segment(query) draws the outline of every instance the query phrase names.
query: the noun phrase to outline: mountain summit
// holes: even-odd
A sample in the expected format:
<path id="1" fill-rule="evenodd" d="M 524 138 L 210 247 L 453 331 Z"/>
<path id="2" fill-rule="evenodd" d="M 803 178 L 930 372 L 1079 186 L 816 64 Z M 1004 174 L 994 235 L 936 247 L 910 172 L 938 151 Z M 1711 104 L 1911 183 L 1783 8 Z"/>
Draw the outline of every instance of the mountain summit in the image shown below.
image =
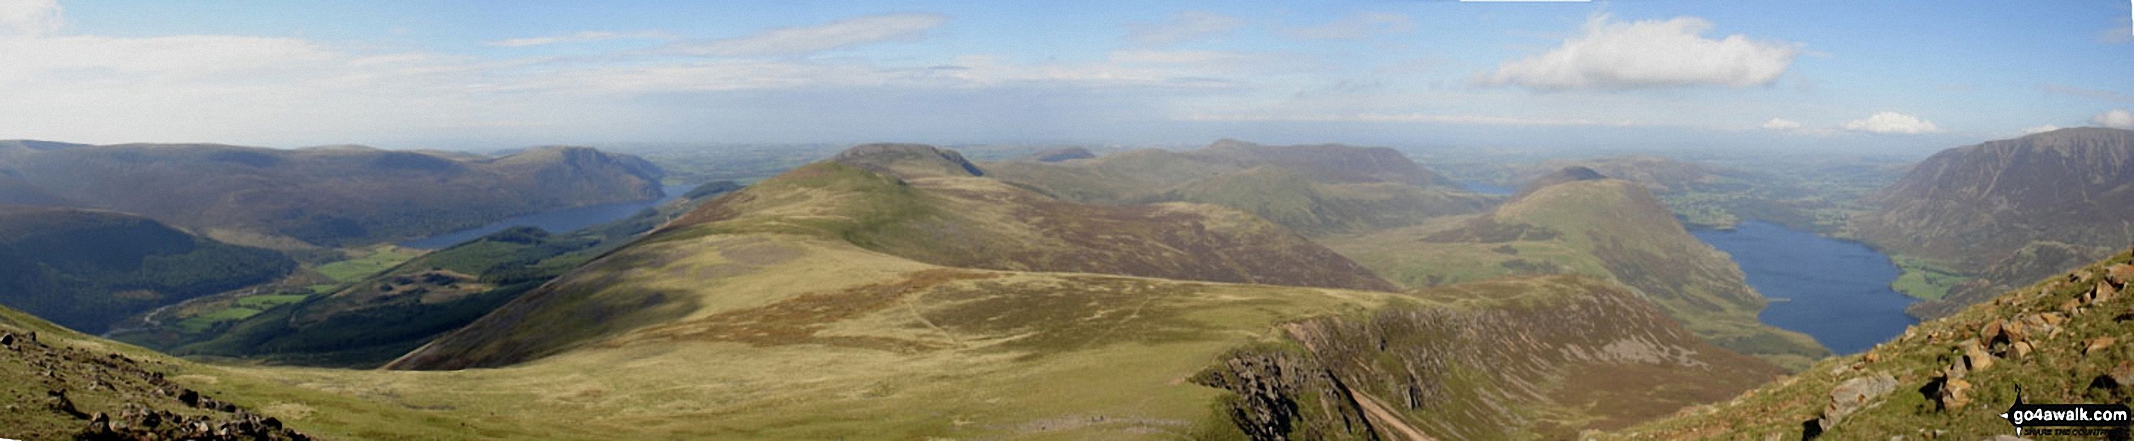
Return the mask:
<path id="1" fill-rule="evenodd" d="M 941 149 L 930 145 L 894 143 L 874 143 L 852 147 L 832 157 L 832 161 L 902 178 L 929 176 L 984 176 L 984 171 L 963 157 L 959 152 Z"/>

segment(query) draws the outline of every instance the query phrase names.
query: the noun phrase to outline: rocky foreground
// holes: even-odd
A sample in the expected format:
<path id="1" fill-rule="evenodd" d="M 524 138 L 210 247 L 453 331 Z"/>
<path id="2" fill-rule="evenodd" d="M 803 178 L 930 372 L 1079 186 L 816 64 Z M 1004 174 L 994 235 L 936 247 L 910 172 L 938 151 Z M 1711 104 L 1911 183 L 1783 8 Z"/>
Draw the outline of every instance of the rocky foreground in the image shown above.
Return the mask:
<path id="1" fill-rule="evenodd" d="M 283 426 L 277 419 L 260 415 L 232 403 L 209 397 L 165 378 L 163 362 L 139 359 L 99 347 L 40 341 L 38 333 L 0 324 L 0 391 L 10 402 L 0 414 L 0 437 L 23 439 L 159 440 L 307 440 L 312 438 Z"/>

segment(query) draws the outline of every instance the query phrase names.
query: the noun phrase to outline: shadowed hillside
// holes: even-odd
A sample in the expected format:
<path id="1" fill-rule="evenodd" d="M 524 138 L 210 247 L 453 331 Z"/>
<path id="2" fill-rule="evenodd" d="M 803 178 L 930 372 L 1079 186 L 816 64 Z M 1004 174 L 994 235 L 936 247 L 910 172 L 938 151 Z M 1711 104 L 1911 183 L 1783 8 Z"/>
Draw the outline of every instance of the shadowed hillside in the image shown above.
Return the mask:
<path id="1" fill-rule="evenodd" d="M 0 303 L 24 310 L 73 328 L 101 332 L 128 315 L 196 297 L 273 280 L 295 269 L 295 262 L 273 251 L 230 245 L 191 235 L 150 219 L 116 212 L 59 208 L 0 206 Z"/>
<path id="2" fill-rule="evenodd" d="M 2015 401 L 2018 386 L 2026 403 L 2134 403 L 2134 348 L 2128 340 L 2130 324 L 2134 324 L 2134 297 L 2123 293 L 2134 280 L 2134 267 L 2125 253 L 1992 298 L 1951 315 L 1914 326 L 1898 338 L 1861 354 L 1825 360 L 1795 377 L 1777 381 L 1720 404 L 1688 409 L 1674 416 L 1625 429 L 1611 438 L 1634 439 L 1670 438 L 1823 439 L 1973 439 L 2013 433 L 2011 425 L 1999 416 Z"/>
<path id="3" fill-rule="evenodd" d="M 643 211 L 629 218 L 575 232 L 553 234 L 534 227 L 512 228 L 419 256 L 379 273 L 292 303 L 263 309 L 259 313 L 207 332 L 192 334 L 166 327 L 113 337 L 187 356 L 241 357 L 257 361 L 309 365 L 375 367 L 485 315 L 497 307 L 602 254 L 622 246 L 706 200 L 742 187 L 724 180 L 700 186 L 681 198 Z"/>
<path id="4" fill-rule="evenodd" d="M 1265 146 L 1226 139 L 1194 151 L 1137 150 L 1063 163 L 1011 162 L 985 164 L 994 177 L 1069 200 L 1108 205 L 1128 205 L 1161 202 L 1196 202 L 1220 205 L 1245 211 L 1306 234 L 1317 235 L 1411 225 L 1429 217 L 1477 212 L 1493 200 L 1463 191 L 1390 148 L 1337 145 Z"/>
<path id="5" fill-rule="evenodd" d="M 2100 128 L 2071 128 L 1946 150 L 1919 163 L 1899 181 L 1871 198 L 1878 210 L 1856 217 L 1852 226 L 1857 237 L 1896 253 L 1942 263 L 1959 273 L 1977 274 L 1981 278 L 1945 299 L 1917 304 L 1910 311 L 1925 318 L 1949 313 L 2003 289 L 2028 283 L 2038 277 L 2068 269 L 2063 265 L 2094 260 L 2133 241 L 2125 220 L 2134 218 L 2134 131 Z"/>
<path id="6" fill-rule="evenodd" d="M 515 215 L 562 208 L 659 197 L 659 169 L 638 158 L 573 147 L 542 148 L 501 157 L 371 149 L 364 147 L 328 147 L 288 150 L 204 144 L 140 144 L 39 148 L 46 143 L 0 144 L 0 197 L 21 202 L 107 209 L 136 213 L 224 240 L 263 246 L 298 247 L 304 244 L 336 246 L 383 242 L 469 227 Z"/>
<path id="7" fill-rule="evenodd" d="M 1736 351 L 1763 356 L 1790 366 L 1799 367 L 1829 352 L 1804 335 L 1763 325 L 1756 318 L 1765 300 L 1744 283 L 1744 275 L 1727 256 L 1691 236 L 1649 190 L 1629 181 L 1601 177 L 1590 169 L 1574 167 L 1539 179 L 1519 196 L 1486 215 L 1370 234 L 1329 239 L 1328 245 L 1398 283 L 1412 287 L 1436 286 L 1520 274 L 1580 274 L 1617 281 L 1632 288 L 1704 339 Z"/>

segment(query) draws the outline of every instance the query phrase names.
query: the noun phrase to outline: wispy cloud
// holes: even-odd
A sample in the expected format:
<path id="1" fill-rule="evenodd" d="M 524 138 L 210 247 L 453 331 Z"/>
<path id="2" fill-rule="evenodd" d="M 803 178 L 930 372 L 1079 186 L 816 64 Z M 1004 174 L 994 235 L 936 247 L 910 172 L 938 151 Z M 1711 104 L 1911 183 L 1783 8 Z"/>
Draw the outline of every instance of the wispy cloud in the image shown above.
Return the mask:
<path id="1" fill-rule="evenodd" d="M 916 40 L 947 21 L 947 17 L 931 14 L 906 13 L 868 16 L 840 20 L 820 25 L 780 28 L 749 36 L 689 44 L 677 44 L 672 48 L 678 52 L 695 55 L 730 56 L 798 55 L 879 42 L 899 40 Z"/>
<path id="2" fill-rule="evenodd" d="M 1379 35 L 1395 34 L 1413 32 L 1416 27 L 1415 22 L 1408 16 L 1394 13 L 1374 12 L 1365 12 L 1350 15 L 1330 22 L 1314 26 L 1286 28 L 1280 29 L 1283 34 L 1298 38 L 1313 39 L 1361 39 Z"/>
<path id="3" fill-rule="evenodd" d="M 1845 122 L 1839 126 L 1844 130 L 1869 133 L 1886 134 L 1919 134 L 1940 132 L 1939 128 L 1931 122 L 1914 116 L 1891 111 L 1882 111 L 1864 118 Z"/>
<path id="4" fill-rule="evenodd" d="M 1780 118 L 1772 118 L 1759 126 L 1765 130 L 1784 131 L 1788 131 L 1801 129 L 1803 125 L 1796 121 Z"/>
<path id="5" fill-rule="evenodd" d="M 1490 85 L 1515 85 L 1542 91 L 1585 89 L 1624 89 L 1720 85 L 1736 87 L 1772 84 L 1789 67 L 1792 60 L 1802 52 L 1795 45 L 1781 42 L 1759 42 L 1738 34 L 1715 40 L 1701 36 L 1714 26 L 1710 21 L 1694 17 L 1679 17 L 1667 20 L 1642 20 L 1628 23 L 1611 21 L 1607 15 L 1590 16 L 1581 35 L 1564 41 L 1562 46 L 1546 53 L 1504 63 L 1492 74 L 1485 76 L 1481 82 Z"/>
<path id="6" fill-rule="evenodd" d="M 2048 83 L 2039 86 L 2040 90 L 2047 93 L 2108 101 L 2123 102 L 2134 102 L 2134 95 L 2109 90 L 2085 88 Z"/>
<path id="7" fill-rule="evenodd" d="M 1128 24 L 1129 38 L 1138 43 L 1152 45 L 1164 45 L 1227 34 L 1245 25 L 1246 21 L 1239 17 L 1203 11 L 1186 11 L 1180 13 L 1170 21 L 1162 23 L 1138 23 Z"/>
<path id="8" fill-rule="evenodd" d="M 601 31 L 585 31 L 570 34 L 498 40 L 486 42 L 487 45 L 505 47 L 525 47 L 569 43 L 579 43 L 623 39 L 673 39 L 672 35 L 662 32 L 649 31 L 624 33 Z"/>

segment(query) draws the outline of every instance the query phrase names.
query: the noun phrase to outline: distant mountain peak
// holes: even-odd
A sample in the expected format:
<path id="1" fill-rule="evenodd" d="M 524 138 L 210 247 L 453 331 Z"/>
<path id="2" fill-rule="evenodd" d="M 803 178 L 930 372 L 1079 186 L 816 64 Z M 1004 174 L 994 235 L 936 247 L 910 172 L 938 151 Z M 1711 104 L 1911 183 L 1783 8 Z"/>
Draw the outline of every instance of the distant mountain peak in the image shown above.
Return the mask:
<path id="1" fill-rule="evenodd" d="M 929 176 L 983 176 L 985 172 L 955 151 L 922 144 L 894 143 L 872 143 L 855 146 L 834 156 L 832 161 L 902 178 Z"/>

